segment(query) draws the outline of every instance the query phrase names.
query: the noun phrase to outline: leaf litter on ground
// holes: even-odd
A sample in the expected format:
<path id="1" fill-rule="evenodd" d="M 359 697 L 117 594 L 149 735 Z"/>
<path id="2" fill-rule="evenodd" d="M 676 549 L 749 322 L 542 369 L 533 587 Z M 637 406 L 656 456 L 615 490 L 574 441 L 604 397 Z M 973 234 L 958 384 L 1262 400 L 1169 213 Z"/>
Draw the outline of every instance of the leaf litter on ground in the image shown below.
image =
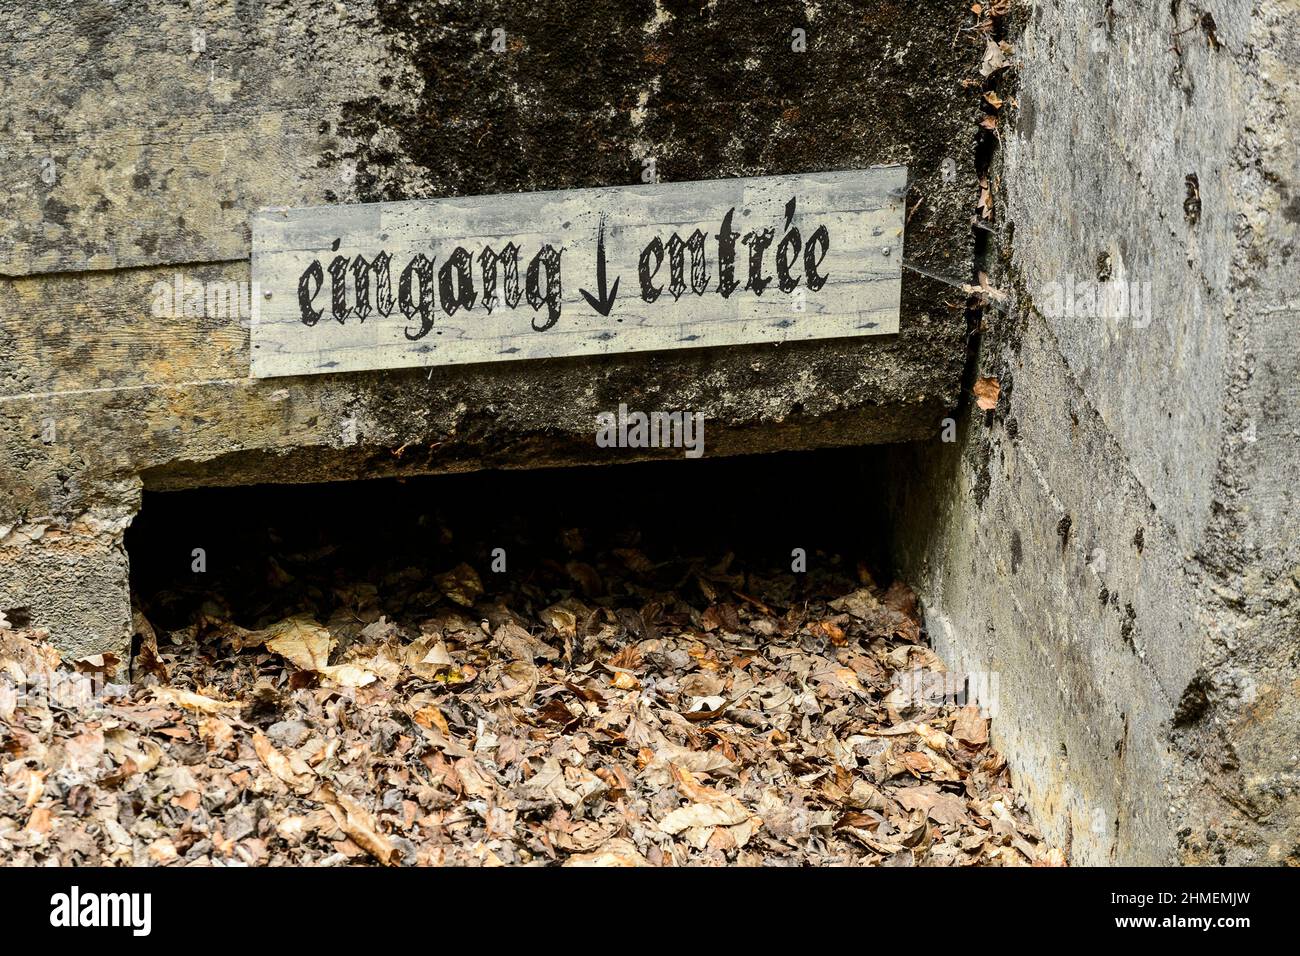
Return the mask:
<path id="1" fill-rule="evenodd" d="M 320 581 L 334 602 L 308 601 L 258 628 L 236 624 L 224 599 L 207 600 L 187 625 L 167 631 L 136 611 L 140 650 L 128 667 L 108 657 L 63 661 L 41 631 L 8 627 L 0 635 L 0 861 L 20 865 L 557 865 L 590 866 L 738 865 L 1061 865 L 1063 854 L 1043 841 L 990 738 L 988 715 L 932 689 L 959 685 L 926 643 L 916 597 L 902 582 L 882 590 L 863 567 L 801 574 L 736 570 L 734 557 L 656 561 L 632 547 L 585 555 L 575 528 L 573 561 L 552 561 L 522 578 L 480 573 L 466 562 L 438 572 L 410 566 L 371 582 Z M 277 564 L 273 585 L 293 580 L 288 556 Z"/>

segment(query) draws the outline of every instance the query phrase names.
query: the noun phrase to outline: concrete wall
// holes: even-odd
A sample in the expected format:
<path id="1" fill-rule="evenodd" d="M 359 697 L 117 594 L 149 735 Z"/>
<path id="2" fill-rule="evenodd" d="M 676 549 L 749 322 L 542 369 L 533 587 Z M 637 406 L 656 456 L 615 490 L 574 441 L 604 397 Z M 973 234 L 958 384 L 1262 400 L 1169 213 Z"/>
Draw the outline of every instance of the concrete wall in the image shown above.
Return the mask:
<path id="1" fill-rule="evenodd" d="M 960 284 L 970 273 L 969 211 L 976 180 L 970 142 L 978 95 L 960 84 L 976 72 L 981 46 L 953 40 L 974 20 L 964 0 L 853 3 L 485 2 L 169 0 L 141 5 L 90 0 L 55 9 L 42 0 L 0 0 L 0 149 L 0 607 L 48 628 L 70 652 L 124 647 L 129 619 L 121 530 L 138 507 L 140 489 L 354 477 L 626 459 L 594 447 L 595 414 L 619 407 L 704 412 L 708 455 L 918 438 L 957 400 L 967 325 Z M 155 283 L 247 281 L 250 212 L 258 208 L 638 183 L 648 157 L 661 177 L 674 181 L 907 164 L 912 174 L 901 333 L 896 336 L 596 360 L 559 360 L 260 381 L 248 379 L 248 330 L 236 317 L 162 319 L 151 315 Z M 806 30 L 807 52 L 792 52 L 792 29 Z M 505 30 L 506 51 L 491 51 L 496 28 Z"/>
<path id="2" fill-rule="evenodd" d="M 1300 863 L 1300 302 L 1297 236 L 1300 226 L 1300 5 L 1293 0 L 1140 4 L 1054 2 L 1017 4 L 1006 21 L 1016 50 L 1001 93 L 1018 101 L 990 172 L 1003 186 L 986 267 L 1009 301 L 988 311 L 974 374 L 999 377 L 1003 391 L 995 411 L 966 410 L 956 444 L 933 442 L 900 456 L 901 563 L 922 585 L 929 627 L 943 655 L 967 669 L 999 671 L 1001 714 L 994 725 L 1043 821 L 1078 863 Z M 1148 284 L 1152 310 L 1127 317 L 1064 314 L 1053 292 L 1068 279 L 1110 288 L 1123 281 Z"/>

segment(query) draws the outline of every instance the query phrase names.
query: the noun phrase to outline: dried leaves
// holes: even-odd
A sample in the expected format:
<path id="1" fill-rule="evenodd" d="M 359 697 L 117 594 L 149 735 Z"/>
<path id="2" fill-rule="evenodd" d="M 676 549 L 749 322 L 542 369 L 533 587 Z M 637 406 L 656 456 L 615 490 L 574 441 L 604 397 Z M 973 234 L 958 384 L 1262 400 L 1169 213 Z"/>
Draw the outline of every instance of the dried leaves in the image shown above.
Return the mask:
<path id="1" fill-rule="evenodd" d="M 1059 862 L 1060 854 L 1043 846 L 1009 784 L 1005 763 L 988 745 L 989 720 L 980 710 L 931 693 L 944 666 L 924 644 L 915 594 L 899 583 L 886 590 L 831 574 L 737 573 L 730 555 L 719 562 L 652 560 L 631 547 L 589 555 L 575 530 L 570 559 L 489 592 L 467 563 L 434 578 L 415 567 L 380 578 L 384 586 L 330 584 L 343 596 L 335 609 L 295 610 L 257 630 L 203 616 L 184 629 L 158 632 L 136 686 L 110 685 L 78 701 L 51 701 L 13 689 L 33 676 L 93 677 L 64 666 L 35 633 L 0 632 L 0 726 L 6 743 L 0 788 L 0 858 L 15 863 L 498 865 L 553 863 L 580 866 L 764 863 L 951 865 Z"/>

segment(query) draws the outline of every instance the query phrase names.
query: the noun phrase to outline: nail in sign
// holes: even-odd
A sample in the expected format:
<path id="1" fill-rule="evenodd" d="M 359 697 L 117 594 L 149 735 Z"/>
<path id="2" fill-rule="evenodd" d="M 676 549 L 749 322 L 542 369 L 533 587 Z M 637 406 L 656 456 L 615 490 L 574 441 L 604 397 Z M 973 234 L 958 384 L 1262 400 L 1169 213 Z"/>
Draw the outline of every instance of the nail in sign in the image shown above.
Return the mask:
<path id="1" fill-rule="evenodd" d="M 906 167 L 878 167 L 865 170 L 682 183 L 261 211 L 253 219 L 253 282 L 258 304 L 251 335 L 253 377 L 268 377 L 863 336 L 898 332 Z"/>

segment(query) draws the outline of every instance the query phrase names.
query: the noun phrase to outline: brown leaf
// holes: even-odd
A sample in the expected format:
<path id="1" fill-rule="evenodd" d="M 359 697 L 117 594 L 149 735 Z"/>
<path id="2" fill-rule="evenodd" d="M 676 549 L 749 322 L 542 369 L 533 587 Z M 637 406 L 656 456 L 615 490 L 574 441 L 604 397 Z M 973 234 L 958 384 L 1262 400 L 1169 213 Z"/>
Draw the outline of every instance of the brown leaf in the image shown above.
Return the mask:
<path id="1" fill-rule="evenodd" d="M 622 648 L 609 659 L 608 663 L 611 667 L 634 672 L 640 668 L 642 660 L 642 655 L 636 645 L 628 645 Z"/>
<path id="2" fill-rule="evenodd" d="M 917 617 L 918 605 L 918 598 L 914 590 L 902 581 L 894 581 L 883 597 L 882 602 L 886 606 L 912 618 Z"/>
<path id="3" fill-rule="evenodd" d="M 996 303 L 1005 302 L 1008 298 L 1008 294 L 1002 290 L 992 286 L 986 273 L 982 271 L 978 273 L 979 285 L 964 284 L 962 288 L 967 294 L 979 296 L 984 303 Z"/>
<path id="4" fill-rule="evenodd" d="M 647 574 L 654 570 L 655 565 L 640 550 L 631 548 L 614 549 L 613 553 L 621 559 L 628 569 L 638 574 Z"/>
<path id="5" fill-rule="evenodd" d="M 1002 47 L 990 39 L 986 39 L 986 45 L 980 68 L 981 75 L 987 77 L 1009 66 Z"/>
<path id="6" fill-rule="evenodd" d="M 620 671 L 615 673 L 614 677 L 611 682 L 612 686 L 618 689 L 625 690 L 634 690 L 640 687 L 640 682 L 632 675 L 624 671 Z"/>
<path id="7" fill-rule="evenodd" d="M 530 661 L 517 660 L 510 663 L 504 668 L 501 674 L 502 689 L 488 695 L 485 699 L 489 701 L 510 700 L 519 700 L 526 705 L 531 702 L 539 683 L 539 673 L 537 667 Z"/>
<path id="8" fill-rule="evenodd" d="M 306 616 L 299 616 L 284 620 L 259 633 L 266 648 L 289 661 L 301 670 L 320 672 L 328 667 L 329 657 L 337 643 L 328 630 Z"/>
<path id="9" fill-rule="evenodd" d="M 576 561 L 570 561 L 564 566 L 567 572 L 579 586 L 584 594 L 590 596 L 599 595 L 603 589 L 600 576 L 594 567 L 587 563 Z"/>
<path id="10" fill-rule="evenodd" d="M 728 707 L 728 701 L 721 696 L 694 698 L 689 707 L 682 715 L 688 720 L 694 722 L 700 722 L 710 720 L 721 716 Z"/>
<path id="11" fill-rule="evenodd" d="M 699 783 L 695 775 L 689 770 L 677 765 L 672 765 L 670 769 L 675 785 L 683 797 L 694 802 L 705 803 L 722 803 L 733 799 L 720 791 L 710 788 Z"/>
<path id="12" fill-rule="evenodd" d="M 315 798 L 324 805 L 340 828 L 359 846 L 371 854 L 384 865 L 395 865 L 397 850 L 387 837 L 378 831 L 369 813 L 344 794 L 338 793 L 327 783 L 318 788 Z"/>
<path id="13" fill-rule="evenodd" d="M 989 721 L 981 715 L 979 706 L 971 704 L 962 708 L 957 713 L 952 734 L 955 738 L 973 748 L 979 748 L 988 743 L 988 737 Z"/>
<path id="14" fill-rule="evenodd" d="M 270 772 L 300 794 L 310 793 L 315 784 L 315 776 L 305 762 L 299 758 L 295 761 L 287 758 L 277 750 L 267 737 L 258 731 L 253 738 L 254 750 Z"/>
<path id="15" fill-rule="evenodd" d="M 157 676 L 164 681 L 169 680 L 169 671 L 161 657 L 154 629 L 143 613 L 137 608 L 133 608 L 133 630 L 140 638 L 140 647 L 134 663 L 140 671 Z"/>
<path id="16" fill-rule="evenodd" d="M 76 659 L 72 662 L 77 671 L 85 673 L 98 673 L 111 677 L 115 672 L 120 662 L 116 655 L 109 653 L 101 653 Z"/>
<path id="17" fill-rule="evenodd" d="M 577 628 L 577 617 L 573 611 L 559 604 L 544 609 L 539 617 L 561 636 L 575 637 Z"/>
<path id="18" fill-rule="evenodd" d="M 913 773 L 918 775 L 930 772 L 933 769 L 934 765 L 930 757 L 925 754 L 918 751 L 910 751 L 903 754 L 901 758 L 905 766 Z"/>
<path id="19" fill-rule="evenodd" d="M 900 789 L 892 795 L 907 810 L 924 810 L 929 818 L 942 825 L 958 825 L 967 818 L 965 803 L 959 796 L 941 791 L 931 783 Z"/>
<path id="20" fill-rule="evenodd" d="M 843 629 L 830 619 L 813 622 L 809 629 L 814 633 L 824 637 L 835 647 L 843 647 L 847 642 L 847 638 Z"/>
<path id="21" fill-rule="evenodd" d="M 29 832 L 43 835 L 49 833 L 53 824 L 52 811 L 46 807 L 39 807 L 32 811 L 25 828 Z"/>
<path id="22" fill-rule="evenodd" d="M 240 709 L 242 705 L 239 701 L 226 701 L 179 689 L 168 687 L 151 688 L 153 698 L 164 702 L 175 704 L 185 709 L 197 711 L 201 713 L 212 714 Z"/>
<path id="23" fill-rule="evenodd" d="M 1000 381 L 994 377 L 982 377 L 976 381 L 973 390 L 979 408 L 986 411 L 991 410 L 996 407 L 1000 393 Z"/>
<path id="24" fill-rule="evenodd" d="M 670 835 L 675 835 L 689 828 L 733 825 L 741 823 L 749 819 L 751 814 L 739 801 L 733 800 L 725 805 L 699 804 L 692 804 L 676 809 L 665 816 L 659 823 L 660 829 Z"/>
<path id="25" fill-rule="evenodd" d="M 568 867 L 644 867 L 650 865 L 633 844 L 626 840 L 617 838 L 609 841 L 597 850 L 590 853 L 570 855 L 564 865 Z"/>
<path id="26" fill-rule="evenodd" d="M 442 592 L 451 600 L 465 607 L 472 607 L 477 599 L 483 594 L 483 586 L 477 572 L 469 564 L 462 563 L 449 571 L 436 576 L 435 580 Z"/>
<path id="27" fill-rule="evenodd" d="M 422 727 L 439 730 L 446 737 L 451 737 L 451 730 L 445 717 L 437 706 L 433 704 L 429 704 L 414 711 L 411 716 L 414 721 Z"/>
<path id="28" fill-rule="evenodd" d="M 211 716 L 199 723 L 199 731 L 208 751 L 219 754 L 225 754 L 234 744 L 234 734 L 230 725 L 219 717 Z"/>
<path id="29" fill-rule="evenodd" d="M 345 688 L 358 688 L 367 686 L 377 680 L 377 675 L 364 667 L 353 663 L 327 666 L 320 671 L 324 681 L 322 686 L 328 687 L 333 686 Z"/>

